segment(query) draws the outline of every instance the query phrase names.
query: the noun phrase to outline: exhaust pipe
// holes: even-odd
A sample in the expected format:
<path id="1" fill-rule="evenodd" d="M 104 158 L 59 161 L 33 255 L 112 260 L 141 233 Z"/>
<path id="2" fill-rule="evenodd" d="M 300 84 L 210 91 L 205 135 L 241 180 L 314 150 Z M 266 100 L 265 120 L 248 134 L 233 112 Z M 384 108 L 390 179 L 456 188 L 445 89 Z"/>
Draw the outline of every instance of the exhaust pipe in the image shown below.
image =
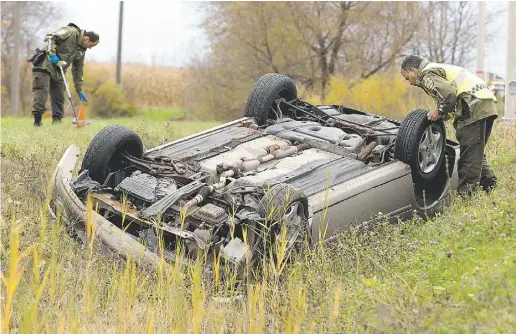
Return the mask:
<path id="1" fill-rule="evenodd" d="M 270 152 L 263 156 L 248 160 L 242 161 L 232 166 L 234 169 L 227 170 L 221 173 L 219 181 L 209 186 L 202 187 L 196 196 L 185 204 L 184 208 L 187 210 L 193 206 L 200 204 L 206 199 L 208 195 L 215 191 L 224 187 L 228 177 L 234 176 L 236 170 L 240 172 L 248 172 L 254 170 L 264 163 L 275 159 L 279 159 L 287 157 L 293 154 L 310 148 L 310 144 L 305 143 L 295 146 L 290 146 L 282 148 L 278 145 L 272 145 L 266 148 Z"/>
<path id="2" fill-rule="evenodd" d="M 372 141 L 358 154 L 357 159 L 359 160 L 363 160 L 368 154 L 372 152 L 372 151 L 377 145 L 378 144 L 374 141 Z"/>
<path id="3" fill-rule="evenodd" d="M 219 182 L 213 184 L 208 186 L 203 186 L 199 191 L 197 195 L 185 204 L 184 209 L 187 210 L 193 206 L 202 203 L 211 193 L 217 189 L 223 188 L 225 186 L 227 178 L 234 175 L 234 170 L 229 170 L 222 173 Z"/>

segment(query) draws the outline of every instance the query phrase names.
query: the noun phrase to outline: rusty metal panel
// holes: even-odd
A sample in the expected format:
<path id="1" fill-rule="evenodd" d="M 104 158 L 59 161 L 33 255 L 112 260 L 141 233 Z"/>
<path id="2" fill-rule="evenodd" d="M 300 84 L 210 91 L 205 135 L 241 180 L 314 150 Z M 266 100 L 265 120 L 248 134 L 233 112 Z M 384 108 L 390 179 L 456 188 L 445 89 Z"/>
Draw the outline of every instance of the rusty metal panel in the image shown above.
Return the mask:
<path id="1" fill-rule="evenodd" d="M 205 152 L 209 152 L 218 147 L 221 147 L 230 143 L 235 140 L 240 140 L 255 135 L 258 131 L 253 129 L 244 127 L 236 127 L 228 127 L 200 136 L 194 137 L 189 140 L 179 142 L 173 145 L 169 145 L 158 150 L 155 150 L 146 154 L 147 157 L 153 159 L 159 156 L 166 156 L 172 159 L 182 160 Z"/>

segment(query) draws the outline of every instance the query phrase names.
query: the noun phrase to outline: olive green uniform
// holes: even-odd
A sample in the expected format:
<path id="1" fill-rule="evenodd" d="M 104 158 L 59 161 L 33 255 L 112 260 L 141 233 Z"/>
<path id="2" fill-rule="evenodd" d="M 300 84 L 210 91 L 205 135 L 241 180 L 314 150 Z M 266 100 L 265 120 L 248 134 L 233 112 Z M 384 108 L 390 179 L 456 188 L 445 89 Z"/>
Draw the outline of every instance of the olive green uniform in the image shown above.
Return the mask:
<path id="1" fill-rule="evenodd" d="M 56 55 L 68 65 L 63 67 L 64 72 L 72 64 L 72 73 L 75 89 L 78 94 L 82 92 L 83 80 L 83 67 L 86 48 L 81 45 L 85 31 L 80 29 L 72 23 L 60 29 L 53 33 L 45 35 L 45 46 L 46 56 L 40 64 L 35 64 L 33 71 L 33 107 L 32 112 L 35 117 L 40 117 L 46 111 L 45 107 L 49 92 L 51 97 L 52 115 L 54 120 L 60 120 L 64 114 L 64 92 L 65 88 L 63 79 L 59 68 L 56 64 L 52 64 L 48 58 L 52 55 Z"/>
<path id="2" fill-rule="evenodd" d="M 491 190 L 496 184 L 496 177 L 488 164 L 484 151 L 490 135 L 494 121 L 497 117 L 496 98 L 492 99 L 479 98 L 474 95 L 479 89 L 488 89 L 485 83 L 475 86 L 471 90 L 462 92 L 457 96 L 458 89 L 447 78 L 445 69 L 437 67 L 426 68 L 429 62 L 424 60 L 420 65 L 417 71 L 416 86 L 420 87 L 437 101 L 437 111 L 444 120 L 449 119 L 451 113 L 454 117 L 453 124 L 456 131 L 456 136 L 460 146 L 460 155 L 458 163 L 458 174 L 459 178 L 458 193 L 469 194 L 479 184 L 487 191 Z"/>

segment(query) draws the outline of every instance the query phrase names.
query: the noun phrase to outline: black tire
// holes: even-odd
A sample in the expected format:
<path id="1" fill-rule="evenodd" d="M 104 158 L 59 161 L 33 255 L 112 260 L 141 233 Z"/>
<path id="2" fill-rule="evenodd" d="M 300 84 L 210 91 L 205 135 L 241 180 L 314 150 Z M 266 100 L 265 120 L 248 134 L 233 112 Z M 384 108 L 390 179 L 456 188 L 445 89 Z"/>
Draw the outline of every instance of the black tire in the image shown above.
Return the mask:
<path id="1" fill-rule="evenodd" d="M 245 117 L 253 117 L 259 125 L 264 125 L 268 119 L 277 119 L 271 108 L 273 105 L 275 99 L 279 97 L 283 98 L 287 101 L 291 101 L 298 98 L 297 89 L 293 80 L 286 76 L 276 73 L 267 73 L 257 80 L 252 91 L 248 97 L 247 103 L 245 109 Z"/>
<path id="2" fill-rule="evenodd" d="M 98 133 L 95 136 L 90 143 L 85 154 L 82 165 L 82 170 L 88 170 L 90 176 L 93 180 L 103 184 L 108 174 L 123 167 L 123 159 L 121 156 L 122 153 L 126 153 L 134 157 L 139 158 L 143 158 L 143 145 L 140 136 L 132 130 L 119 125 L 111 125 L 104 128 Z"/>
<path id="3" fill-rule="evenodd" d="M 410 112 L 407 116 L 401 123 L 396 137 L 394 157 L 407 164 L 411 167 L 413 177 L 417 180 L 425 182 L 431 181 L 438 173 L 445 155 L 446 135 L 444 122 L 440 119 L 436 121 L 429 121 L 427 117 L 427 110 L 416 109 Z M 430 126 L 433 129 L 439 129 L 442 139 L 437 144 L 440 148 L 440 154 L 435 165 L 432 170 L 426 171 L 422 170 L 420 164 L 420 154 L 419 150 L 421 141 L 425 132 Z"/>
<path id="4" fill-rule="evenodd" d="M 287 245 L 287 252 L 294 251 L 299 251 L 308 233 L 308 201 L 306 195 L 301 191 L 287 184 L 280 183 L 273 186 L 268 190 L 260 201 L 257 212 L 265 221 L 264 226 L 258 227 L 259 235 L 251 236 L 250 245 L 252 246 L 257 245 L 254 250 L 259 252 L 257 257 L 260 258 L 265 254 L 268 259 L 268 251 L 275 253 L 271 246 L 275 243 L 276 237 L 281 231 L 283 224 L 283 219 L 290 210 L 295 207 L 300 210 L 304 218 L 298 231 L 299 231 L 292 244 Z"/>

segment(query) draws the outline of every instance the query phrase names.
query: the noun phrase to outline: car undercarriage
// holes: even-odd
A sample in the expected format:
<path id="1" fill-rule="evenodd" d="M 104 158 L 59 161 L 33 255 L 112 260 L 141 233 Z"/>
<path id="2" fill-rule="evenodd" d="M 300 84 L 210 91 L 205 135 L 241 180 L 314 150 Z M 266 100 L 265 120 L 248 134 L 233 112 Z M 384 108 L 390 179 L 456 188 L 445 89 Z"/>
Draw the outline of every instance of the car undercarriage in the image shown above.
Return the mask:
<path id="1" fill-rule="evenodd" d="M 202 254 L 213 257 L 218 254 L 231 263 L 239 265 L 247 261 L 258 261 L 283 234 L 288 250 L 296 248 L 303 242 L 311 239 L 314 214 L 322 210 L 324 193 L 334 186 L 362 178 L 367 181 L 387 167 L 398 171 L 393 180 L 402 179 L 410 183 L 411 192 L 415 191 L 415 197 L 436 203 L 441 201 L 448 187 L 453 165 L 441 163 L 445 157 L 450 162 L 455 161 L 455 145 L 445 139 L 443 130 L 430 126 L 410 132 L 407 139 L 417 130 L 419 145 L 415 153 L 399 152 L 400 130 L 402 122 L 339 105 L 315 106 L 296 97 L 289 81 L 275 75 L 264 90 L 258 82 L 249 98 L 244 118 L 144 151 L 140 137 L 130 129 L 115 125 L 104 128 L 90 143 L 77 177 L 64 176 L 62 187 L 69 186 L 68 197 L 73 193 L 83 205 L 90 201 L 103 222 L 121 230 L 127 243 L 136 242 L 154 254 L 162 253 L 172 261 L 179 253 L 193 259 Z M 57 191 L 53 210 L 59 207 L 73 217 L 62 191 Z M 84 226 L 76 223 L 76 234 L 85 239 Z M 410 210 L 402 205 L 398 212 Z M 358 216 L 357 221 L 371 218 Z M 378 180 L 392 176 L 381 175 Z"/>

